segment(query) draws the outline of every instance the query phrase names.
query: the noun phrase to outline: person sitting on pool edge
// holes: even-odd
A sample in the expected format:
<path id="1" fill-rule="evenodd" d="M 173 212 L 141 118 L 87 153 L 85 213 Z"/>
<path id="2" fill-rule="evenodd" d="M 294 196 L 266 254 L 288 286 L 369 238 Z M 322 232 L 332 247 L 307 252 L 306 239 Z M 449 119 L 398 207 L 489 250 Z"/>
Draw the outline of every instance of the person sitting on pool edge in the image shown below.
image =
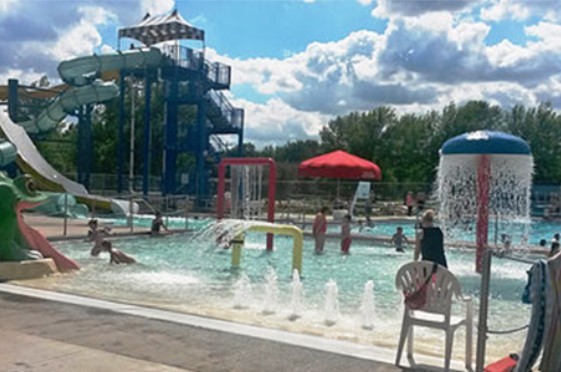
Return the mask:
<path id="1" fill-rule="evenodd" d="M 164 223 L 162 217 L 161 212 L 157 211 L 156 210 L 155 217 L 152 221 L 151 228 L 151 235 L 156 236 L 162 235 L 161 234 L 160 229 L 162 228 L 167 232 L 165 233 L 170 233 L 169 229 L 167 227 Z"/>
<path id="2" fill-rule="evenodd" d="M 444 240 L 442 230 L 438 227 L 434 226 L 434 211 L 429 209 L 424 212 L 421 222 L 421 230 L 417 235 L 415 247 L 414 260 L 418 260 L 420 256 L 422 260 L 434 262 L 446 268 L 447 268 L 447 262 L 444 250 Z"/>
<path id="3" fill-rule="evenodd" d="M 103 251 L 110 253 L 110 264 L 114 263 L 117 264 L 132 264 L 137 262 L 133 257 L 129 256 L 123 252 L 118 249 L 112 247 L 112 243 L 108 240 L 104 240 L 101 244 Z"/>

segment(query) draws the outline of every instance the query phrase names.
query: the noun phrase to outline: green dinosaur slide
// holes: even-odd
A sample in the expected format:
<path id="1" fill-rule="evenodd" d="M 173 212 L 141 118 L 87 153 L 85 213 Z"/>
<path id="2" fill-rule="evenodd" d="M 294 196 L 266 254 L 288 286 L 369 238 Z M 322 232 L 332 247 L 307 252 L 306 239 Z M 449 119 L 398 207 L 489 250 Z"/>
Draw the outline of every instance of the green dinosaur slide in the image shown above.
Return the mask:
<path id="1" fill-rule="evenodd" d="M 13 180 L 0 171 L 0 237 L 0 261 L 20 261 L 45 257 L 53 259 L 59 271 L 67 271 L 79 269 L 79 265 L 74 261 L 66 257 L 50 244 L 38 231 L 27 225 L 23 219 L 21 211 L 38 205 L 46 200 L 46 196 L 36 191 L 36 185 L 33 179 L 27 175 L 20 176 Z"/>

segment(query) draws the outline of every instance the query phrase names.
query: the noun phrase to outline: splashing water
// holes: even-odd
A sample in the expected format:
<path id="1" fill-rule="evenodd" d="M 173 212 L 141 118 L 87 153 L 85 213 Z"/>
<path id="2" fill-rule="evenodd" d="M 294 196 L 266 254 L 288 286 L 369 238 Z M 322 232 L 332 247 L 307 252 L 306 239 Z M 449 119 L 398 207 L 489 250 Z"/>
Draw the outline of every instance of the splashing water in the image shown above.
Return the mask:
<path id="1" fill-rule="evenodd" d="M 332 279 L 330 279 L 325 286 L 325 324 L 329 326 L 334 325 L 337 321 L 339 317 L 339 311 L 338 288 L 337 283 Z"/>
<path id="2" fill-rule="evenodd" d="M 274 224 L 261 221 L 256 221 L 232 219 L 223 219 L 217 221 L 191 237 L 191 242 L 207 246 L 213 249 L 217 247 L 225 248 L 229 248 L 229 242 L 231 241 L 246 230 L 255 225 L 265 226 Z"/>
<path id="3" fill-rule="evenodd" d="M 263 314 L 273 314 L 276 312 L 278 301 L 278 295 L 279 291 L 277 281 L 277 275 L 274 268 L 270 267 L 265 277 L 265 285 L 264 283 L 265 294 L 263 308 Z"/>
<path id="4" fill-rule="evenodd" d="M 263 203 L 261 197 L 263 181 L 263 165 L 244 165 L 231 165 L 231 183 L 232 187 L 231 200 L 231 216 L 235 218 L 248 219 L 258 219 L 262 211 Z"/>
<path id="5" fill-rule="evenodd" d="M 300 317 L 304 309 L 303 302 L 303 287 L 298 270 L 294 268 L 293 272 L 291 286 L 291 297 L 290 301 L 291 307 L 291 314 L 289 318 L 290 320 L 294 320 Z"/>
<path id="6" fill-rule="evenodd" d="M 375 311 L 374 290 L 374 284 L 372 280 L 368 280 L 365 284 L 364 289 L 362 296 L 360 308 L 361 325 L 363 329 L 371 330 L 374 326 Z"/>
<path id="7" fill-rule="evenodd" d="M 496 155 L 490 155 L 489 210 L 491 229 L 501 229 L 501 234 L 507 234 L 518 241 L 524 241 L 529 233 L 530 211 L 530 195 L 533 166 L 533 157 L 524 155 Z M 447 235 L 453 239 L 464 231 L 475 231 L 474 227 L 477 214 L 477 171 L 479 155 L 443 155 L 440 159 L 437 182 L 439 202 L 439 215 L 441 224 Z M 522 228 L 518 225 L 509 229 L 513 221 L 522 223 Z"/>
<path id="8" fill-rule="evenodd" d="M 234 304 L 234 309 L 243 309 L 248 308 L 252 295 L 252 287 L 251 282 L 249 278 L 246 274 L 242 274 L 239 280 L 235 283 Z"/>

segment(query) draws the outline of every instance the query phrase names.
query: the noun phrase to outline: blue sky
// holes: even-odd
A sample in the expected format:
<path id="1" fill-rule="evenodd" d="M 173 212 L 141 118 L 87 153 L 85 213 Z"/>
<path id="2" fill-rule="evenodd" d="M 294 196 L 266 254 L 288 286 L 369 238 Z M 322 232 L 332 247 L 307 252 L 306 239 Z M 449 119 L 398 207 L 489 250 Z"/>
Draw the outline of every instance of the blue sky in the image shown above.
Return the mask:
<path id="1" fill-rule="evenodd" d="M 62 1 L 0 0 L 0 85 L 12 76 L 28 83 L 45 74 L 54 82 L 59 80 L 55 67 L 63 60 L 90 54 L 112 52 L 117 46 L 117 29 L 140 21 L 146 12 L 162 14 L 176 7 L 185 19 L 206 32 L 207 58 L 231 65 L 233 82 L 229 97 L 234 104 L 246 110 L 246 139 L 260 146 L 300 139 L 316 138 L 321 127 L 337 115 L 372 109 L 379 105 L 390 105 L 400 112 L 422 113 L 440 108 L 453 101 L 459 104 L 472 99 L 484 99 L 507 109 L 518 103 L 533 106 L 545 101 L 551 101 L 556 109 L 561 108 L 561 7 L 558 1 L 472 0 L 343 0 L 339 1 L 305 0 L 278 1 L 268 0 L 181 1 L 165 0 L 87 1 Z"/>

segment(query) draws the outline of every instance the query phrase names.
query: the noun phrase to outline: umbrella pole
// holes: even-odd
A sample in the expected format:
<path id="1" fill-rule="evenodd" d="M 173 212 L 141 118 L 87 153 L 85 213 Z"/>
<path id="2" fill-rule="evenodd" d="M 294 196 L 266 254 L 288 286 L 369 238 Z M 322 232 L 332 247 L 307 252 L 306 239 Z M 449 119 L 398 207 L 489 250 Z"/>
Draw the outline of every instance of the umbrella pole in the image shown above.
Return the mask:
<path id="1" fill-rule="evenodd" d="M 337 183 L 336 194 L 336 198 L 337 202 L 339 200 L 340 190 L 340 178 L 337 178 Z"/>

